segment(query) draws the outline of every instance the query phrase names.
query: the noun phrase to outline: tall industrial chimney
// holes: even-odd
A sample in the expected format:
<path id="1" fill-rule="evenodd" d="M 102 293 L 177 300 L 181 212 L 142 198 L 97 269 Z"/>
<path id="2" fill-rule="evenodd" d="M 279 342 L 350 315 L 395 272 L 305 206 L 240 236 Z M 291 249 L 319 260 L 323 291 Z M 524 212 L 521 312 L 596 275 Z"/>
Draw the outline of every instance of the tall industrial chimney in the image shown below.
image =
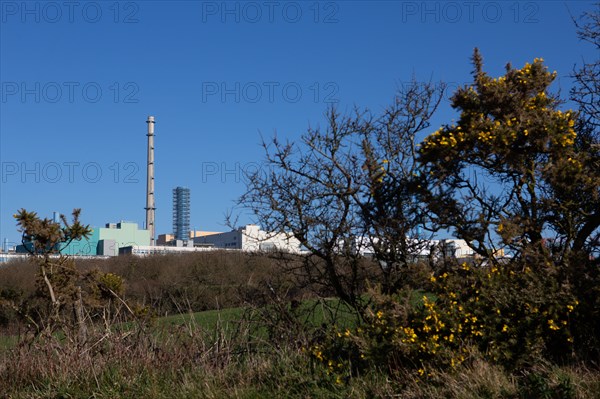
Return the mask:
<path id="1" fill-rule="evenodd" d="M 146 227 L 150 232 L 150 242 L 153 247 L 155 244 L 155 210 L 154 183 L 154 125 L 155 121 L 153 116 L 148 116 L 147 123 L 148 150 L 147 157 L 147 187 L 146 196 L 147 194 L 146 203 Z"/>

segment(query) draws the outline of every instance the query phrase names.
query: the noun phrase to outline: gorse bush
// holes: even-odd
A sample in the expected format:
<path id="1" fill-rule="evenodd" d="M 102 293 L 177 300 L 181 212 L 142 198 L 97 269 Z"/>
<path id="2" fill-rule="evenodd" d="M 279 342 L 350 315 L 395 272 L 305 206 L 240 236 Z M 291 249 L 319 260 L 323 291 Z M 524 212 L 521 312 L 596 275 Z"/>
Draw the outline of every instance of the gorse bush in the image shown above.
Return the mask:
<path id="1" fill-rule="evenodd" d="M 452 98 L 452 105 L 461 115 L 455 124 L 445 125 L 424 140 L 419 155 L 426 182 L 422 187 L 422 195 L 438 227 L 452 228 L 457 236 L 466 240 L 473 249 L 489 266 L 489 279 L 480 281 L 488 298 L 480 297 L 486 304 L 476 316 L 487 317 L 488 333 L 482 350 L 493 352 L 500 361 L 516 364 L 527 361 L 529 352 L 547 355 L 554 360 L 564 360 L 575 352 L 582 357 L 597 356 L 600 330 L 596 322 L 600 309 L 596 296 L 600 282 L 599 274 L 600 174 L 599 132 L 593 115 L 586 114 L 586 107 L 578 111 L 558 109 L 563 101 L 549 90 L 557 72 L 550 72 L 540 57 L 518 69 L 507 64 L 505 75 L 494 79 L 483 71 L 483 60 L 477 50 L 474 55 L 474 83 L 458 90 Z M 512 260 L 499 262 L 493 257 L 500 250 L 509 252 Z M 465 287 L 469 300 L 478 295 Z M 506 335 L 494 336 L 494 328 Z"/>
<path id="2" fill-rule="evenodd" d="M 480 267 L 464 263 L 448 270 L 439 271 L 432 274 L 429 289 L 437 296 L 436 305 L 446 314 L 455 316 L 457 330 L 461 341 L 469 341 L 491 361 L 500 364 L 509 369 L 521 368 L 533 365 L 539 358 L 544 357 L 557 361 L 564 361 L 572 359 L 574 349 L 571 316 L 580 303 L 569 286 L 561 282 L 553 271 L 554 265 L 550 264 L 541 270 L 534 266 L 527 266 L 518 261 L 513 261 Z"/>
<path id="3" fill-rule="evenodd" d="M 430 259 L 432 271 L 427 282 L 414 288 L 425 290 L 415 302 L 405 290 L 370 293 L 371 304 L 363 312 L 364 323 L 356 328 L 332 332 L 310 350 L 311 356 L 331 374 L 359 373 L 375 366 L 392 374 L 400 370 L 412 370 L 416 378 L 432 378 L 438 370 L 450 371 L 478 357 L 511 372 L 525 371 L 544 359 L 561 364 L 598 356 L 600 305 L 596 295 L 600 286 L 599 260 L 594 254 L 597 247 L 598 207 L 600 195 L 600 157 L 592 149 L 598 138 L 589 135 L 579 136 L 576 130 L 581 128 L 576 111 L 559 111 L 560 100 L 548 90 L 557 73 L 549 72 L 540 58 L 518 70 L 508 66 L 505 76 L 490 78 L 482 69 L 482 59 L 476 50 L 474 83 L 458 90 L 452 98 L 453 106 L 461 112 L 458 123 L 444 126 L 424 140 L 419 151 L 423 175 L 417 190 L 431 213 L 433 227 L 453 228 L 458 236 L 465 239 L 478 256 L 463 264 L 448 258 Z M 499 186 L 495 189 L 471 174 L 472 169 L 482 171 Z M 504 258 L 498 247 L 511 254 Z"/>
<path id="4" fill-rule="evenodd" d="M 335 330 L 319 344 L 312 347 L 311 356 L 328 368 L 330 373 L 361 373 L 372 368 L 378 368 L 391 373 L 400 370 L 413 370 L 416 376 L 424 377 L 434 368 L 454 368 L 463 362 L 468 354 L 467 341 L 463 340 L 463 327 L 457 315 L 441 311 L 434 295 L 424 295 L 420 292 L 404 292 L 394 295 L 382 294 L 373 290 L 370 294 L 373 302 L 364 316 L 364 323 L 354 329 Z M 464 321 L 465 331 L 472 322 L 470 317 Z M 471 333 L 478 333 L 473 328 Z"/>
<path id="5" fill-rule="evenodd" d="M 333 373 L 362 372 L 373 367 L 381 368 L 388 372 L 409 368 L 419 377 L 429 377 L 434 370 L 454 370 L 469 359 L 473 353 L 491 363 L 500 365 L 511 372 L 531 367 L 544 358 L 560 362 L 574 360 L 576 330 L 571 320 L 580 303 L 577 298 L 566 288 L 561 289 L 548 270 L 549 275 L 535 273 L 527 266 L 521 271 L 516 263 L 491 266 L 475 266 L 464 263 L 438 270 L 431 274 L 426 293 L 404 292 L 394 295 L 371 292 L 372 303 L 365 314 L 364 323 L 353 329 L 335 330 L 311 349 L 311 356 Z"/>

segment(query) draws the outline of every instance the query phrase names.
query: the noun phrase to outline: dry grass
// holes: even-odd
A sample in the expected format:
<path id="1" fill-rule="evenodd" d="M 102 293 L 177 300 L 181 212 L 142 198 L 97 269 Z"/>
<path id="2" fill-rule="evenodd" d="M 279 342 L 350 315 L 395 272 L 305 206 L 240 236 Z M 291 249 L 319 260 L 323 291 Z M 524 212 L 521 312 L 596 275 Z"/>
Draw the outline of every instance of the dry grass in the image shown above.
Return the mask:
<path id="1" fill-rule="evenodd" d="M 143 325 L 127 330 L 97 331 L 85 345 L 74 345 L 55 337 L 21 345 L 7 353 L 0 360 L 0 396 L 8 398 L 249 398 L 275 397 L 280 398 L 429 398 L 433 399 L 518 398 L 558 398 L 591 399 L 600 397 L 600 372 L 584 367 L 561 367 L 543 364 L 521 375 L 510 375 L 500 368 L 473 356 L 473 361 L 453 373 L 439 371 L 425 381 L 403 370 L 392 376 L 375 368 L 363 375 L 350 377 L 338 383 L 309 359 L 298 344 L 263 340 L 255 334 L 257 326 L 242 318 L 235 326 L 220 324 L 211 329 L 204 329 L 191 318 L 187 322 L 155 330 Z"/>

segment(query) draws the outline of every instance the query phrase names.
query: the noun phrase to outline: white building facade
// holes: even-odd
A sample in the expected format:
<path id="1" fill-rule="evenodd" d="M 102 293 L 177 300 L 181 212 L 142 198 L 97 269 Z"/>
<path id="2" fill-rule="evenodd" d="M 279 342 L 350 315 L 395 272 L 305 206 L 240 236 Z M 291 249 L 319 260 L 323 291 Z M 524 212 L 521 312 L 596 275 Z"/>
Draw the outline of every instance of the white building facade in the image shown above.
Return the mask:
<path id="1" fill-rule="evenodd" d="M 473 257 L 475 253 L 468 245 L 466 241 L 461 239 L 424 240 L 419 240 L 411 238 L 407 238 L 407 243 L 413 256 L 417 258 L 428 257 L 432 256 L 437 257 L 443 255 L 458 258 L 464 258 Z M 351 248 L 353 253 L 365 256 L 373 256 L 375 252 L 372 244 L 378 243 L 378 238 L 356 237 L 351 242 Z M 341 241 L 340 246 L 340 250 L 344 249 L 345 244 Z"/>
<path id="2" fill-rule="evenodd" d="M 214 251 L 215 249 L 209 246 L 194 247 L 176 246 L 143 246 L 135 245 L 133 246 L 123 247 L 119 249 L 119 255 L 132 255 L 144 257 L 145 256 L 159 255 L 176 254 L 184 254 L 188 253 L 199 252 Z"/>
<path id="3" fill-rule="evenodd" d="M 261 230 L 259 226 L 251 224 L 229 232 L 213 234 L 194 238 L 194 244 L 212 244 L 215 248 L 230 249 L 236 249 L 246 251 L 281 251 L 293 253 L 302 253 L 300 241 L 290 234 L 268 232 Z"/>

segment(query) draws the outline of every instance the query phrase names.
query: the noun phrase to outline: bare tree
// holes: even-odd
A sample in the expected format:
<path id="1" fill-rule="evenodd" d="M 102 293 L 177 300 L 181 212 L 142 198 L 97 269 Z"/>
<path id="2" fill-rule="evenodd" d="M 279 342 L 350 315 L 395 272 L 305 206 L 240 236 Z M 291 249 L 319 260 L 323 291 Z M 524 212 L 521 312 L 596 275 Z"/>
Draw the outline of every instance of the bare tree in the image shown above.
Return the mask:
<path id="1" fill-rule="evenodd" d="M 299 240 L 307 255 L 301 257 L 299 270 L 312 281 L 331 289 L 340 299 L 360 309 L 360 296 L 367 283 L 381 285 L 383 291 L 391 292 L 402 286 L 402 269 L 411 263 L 423 244 L 420 238 L 425 216 L 414 192 L 420 178 L 416 160 L 416 135 L 429 126 L 429 120 L 441 100 L 443 87 L 415 83 L 398 91 L 392 103 L 379 114 L 357 109 L 348 115 L 342 115 L 333 107 L 326 112 L 326 128 L 309 128 L 298 143 L 280 142 L 277 137 L 263 144 L 266 156 L 266 168 L 249 176 L 248 190 L 239 201 L 242 205 L 252 210 L 262 226 L 271 231 L 289 233 Z"/>
<path id="2" fill-rule="evenodd" d="M 575 80 L 575 84 L 571 90 L 571 100 L 575 102 L 579 105 L 580 113 L 586 123 L 590 124 L 596 131 L 600 128 L 600 56 L 592 60 L 584 60 L 582 66 L 572 72 L 572 76 Z M 573 18 L 573 21 L 577 28 L 578 37 L 582 40 L 591 44 L 597 52 L 600 51 L 600 13 L 598 10 L 600 3 L 596 3 L 596 11 L 590 12 L 585 12 L 579 19 Z"/>
<path id="3" fill-rule="evenodd" d="M 592 60 L 583 60 L 583 64 L 579 68 L 575 68 L 571 76 L 576 80 L 570 92 L 570 99 L 579 105 L 579 110 L 577 125 L 579 133 L 576 144 L 582 151 L 591 152 L 596 160 L 594 166 L 596 170 L 600 170 L 600 126 L 600 56 Z M 600 3 L 595 3 L 596 7 L 594 11 L 584 13 L 579 19 L 573 18 L 573 22 L 576 26 L 578 36 L 581 40 L 590 44 L 595 48 L 596 52 L 600 51 L 600 13 L 599 9 Z M 587 245 L 590 253 L 594 253 L 597 258 L 600 254 L 600 232 L 597 228 L 600 224 L 600 213 L 596 212 L 590 219 L 585 231 L 585 235 L 579 242 L 580 246 Z M 586 242 L 583 238 L 589 238 Z"/>

